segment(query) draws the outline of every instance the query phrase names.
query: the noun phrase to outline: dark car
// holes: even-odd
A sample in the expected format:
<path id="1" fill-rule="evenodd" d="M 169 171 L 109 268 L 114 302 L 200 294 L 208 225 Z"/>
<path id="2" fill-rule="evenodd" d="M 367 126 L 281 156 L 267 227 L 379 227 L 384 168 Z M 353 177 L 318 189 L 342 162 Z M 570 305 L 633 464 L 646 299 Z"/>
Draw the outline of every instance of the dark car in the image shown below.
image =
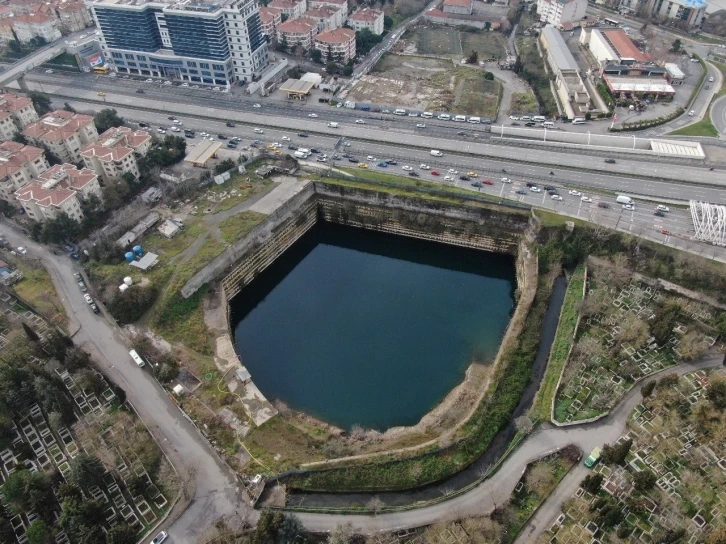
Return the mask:
<path id="1" fill-rule="evenodd" d="M 228 122 L 230 121 L 226 122 L 226 126 L 232 128 L 236 127 L 234 126 L 236 125 L 232 122 Z"/>
<path id="2" fill-rule="evenodd" d="M 228 139 L 226 135 L 222 134 L 218 134 L 218 139 L 222 140 L 226 140 Z"/>
<path id="3" fill-rule="evenodd" d="M 654 213 L 655 216 L 661 217 L 665 217 L 665 215 L 662 211 L 656 210 Z"/>
<path id="4" fill-rule="evenodd" d="M 611 206 L 608 203 L 604 202 L 599 202 L 598 205 L 598 207 L 607 209 L 608 208 Z"/>
<path id="5" fill-rule="evenodd" d="M 70 257 L 75 260 L 79 260 L 79 254 L 74 252 L 70 254 Z"/>
<path id="6" fill-rule="evenodd" d="M 545 185 L 544 184 L 543 189 L 547 191 L 555 190 L 556 188 L 554 186 L 550 185 Z"/>
<path id="7" fill-rule="evenodd" d="M 397 165 L 397 161 L 393 159 L 388 159 L 384 162 L 386 162 L 390 165 Z"/>
<path id="8" fill-rule="evenodd" d="M 412 171 L 408 173 L 409 176 L 414 177 L 419 177 L 419 174 L 417 172 L 413 171 Z"/>
<path id="9" fill-rule="evenodd" d="M 536 125 L 536 123 L 532 121 L 528 122 L 526 122 L 525 125 L 527 127 L 532 127 Z"/>
<path id="10" fill-rule="evenodd" d="M 471 186 L 479 188 L 483 187 L 483 185 L 482 183 L 478 181 L 475 181 L 471 183 Z"/>
<path id="11" fill-rule="evenodd" d="M 95 314 L 98 314 L 100 310 L 99 310 L 98 306 L 94 303 L 93 302 L 90 306 L 92 310 Z"/>
<path id="12" fill-rule="evenodd" d="M 185 132 L 184 136 L 187 138 L 193 138 L 196 136 L 192 133 L 189 133 Z"/>
<path id="13" fill-rule="evenodd" d="M 138 94 L 144 94 L 144 90 L 142 89 L 137 89 L 135 92 Z"/>
<path id="14" fill-rule="evenodd" d="M 231 142 L 228 142 L 226 147 L 230 149 L 236 149 L 237 145 L 237 143 L 233 141 L 229 141 Z"/>
<path id="15" fill-rule="evenodd" d="M 294 145 L 290 144 L 292 145 L 288 145 L 288 149 L 293 150 L 298 150 L 298 147 Z"/>
<path id="16" fill-rule="evenodd" d="M 465 181 L 469 181 L 471 178 L 469 176 L 465 175 L 461 175 L 460 174 L 459 179 Z"/>
<path id="17" fill-rule="evenodd" d="M 303 132 L 304 133 L 298 133 L 299 138 L 300 137 L 307 138 L 308 136 L 308 134 Z"/>
<path id="18" fill-rule="evenodd" d="M 317 154 L 321 152 L 318 149 L 314 148 L 310 148 L 310 152 L 314 154 Z"/>
<path id="19" fill-rule="evenodd" d="M 144 128 L 148 128 L 149 126 L 149 124 L 144 122 L 140 122 L 138 123 L 139 127 Z"/>
<path id="20" fill-rule="evenodd" d="M 511 122 L 510 125 L 515 126 L 520 126 L 520 123 L 515 121 L 516 122 Z"/>
<path id="21" fill-rule="evenodd" d="M 457 135 L 461 136 L 465 136 L 467 133 L 464 131 L 459 131 L 458 130 Z"/>
<path id="22" fill-rule="evenodd" d="M 168 116 L 168 119 L 173 121 L 174 120 L 178 119 L 174 116 Z"/>
<path id="23" fill-rule="evenodd" d="M 353 163 L 357 163 L 358 161 L 357 159 L 353 157 L 349 157 L 349 162 Z"/>
<path id="24" fill-rule="evenodd" d="M 344 153 L 343 152 L 342 157 L 346 158 L 350 158 L 352 156 L 348 153 Z"/>
<path id="25" fill-rule="evenodd" d="M 605 163 L 611 164 L 615 164 L 616 162 L 616 160 L 611 158 L 607 158 L 609 159 L 605 159 Z"/>
<path id="26" fill-rule="evenodd" d="M 520 194 L 525 195 L 527 194 L 527 191 L 523 190 L 524 189 L 515 190 L 516 194 Z"/>
<path id="27" fill-rule="evenodd" d="M 341 157 L 339 155 L 335 154 L 331 157 L 332 159 L 333 160 L 337 161 L 341 160 Z"/>
<path id="28" fill-rule="evenodd" d="M 548 191 L 547 191 L 549 195 L 557 195 L 559 194 L 557 190 L 556 189 L 552 189 Z"/>
<path id="29" fill-rule="evenodd" d="M 492 120 L 487 118 L 483 118 L 482 120 L 481 118 L 481 123 L 484 124 L 492 124 Z"/>
<path id="30" fill-rule="evenodd" d="M 535 187 L 536 185 L 536 183 L 531 182 L 527 182 L 526 185 L 528 188 L 531 187 Z"/>

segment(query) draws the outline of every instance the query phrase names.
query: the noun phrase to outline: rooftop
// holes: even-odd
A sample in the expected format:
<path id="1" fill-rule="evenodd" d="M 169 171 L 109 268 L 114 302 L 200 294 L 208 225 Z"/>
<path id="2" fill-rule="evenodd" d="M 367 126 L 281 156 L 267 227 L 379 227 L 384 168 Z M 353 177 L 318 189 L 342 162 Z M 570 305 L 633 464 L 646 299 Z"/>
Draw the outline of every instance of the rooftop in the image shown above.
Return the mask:
<path id="1" fill-rule="evenodd" d="M 30 98 L 23 96 L 19 96 L 8 93 L 0 93 L 0 112 L 15 112 L 33 104 Z"/>
<path id="2" fill-rule="evenodd" d="M 292 9 L 296 7 L 301 1 L 289 0 L 273 0 L 266 6 L 270 8 L 283 9 Z"/>
<path id="3" fill-rule="evenodd" d="M 551 57 L 560 71 L 578 71 L 578 66 L 572 54 L 569 50 L 560 32 L 554 27 L 548 25 L 541 30 L 541 35 L 547 43 L 547 48 Z"/>
<path id="4" fill-rule="evenodd" d="M 675 89 L 664 79 L 658 78 L 615 76 L 605 75 L 604 77 L 614 92 L 656 93 L 675 94 Z"/>
<path id="5" fill-rule="evenodd" d="M 329 6 L 323 6 L 316 8 L 308 9 L 305 13 L 305 17 L 310 18 L 328 18 L 337 14 L 338 10 Z"/>
<path id="6" fill-rule="evenodd" d="M 79 170 L 73 164 L 62 164 L 54 166 L 14 193 L 18 200 L 24 202 L 33 202 L 42 207 L 56 207 L 75 195 L 77 191 L 82 189 L 87 185 L 97 179 L 97 175 L 91 170 L 83 168 Z"/>
<path id="7" fill-rule="evenodd" d="M 272 20 L 281 18 L 281 12 L 279 9 L 271 7 L 260 7 L 259 11 L 260 17 L 262 21 Z"/>
<path id="8" fill-rule="evenodd" d="M 338 28 L 326 31 L 319 34 L 315 37 L 315 41 L 327 43 L 346 43 L 355 38 L 355 31 L 348 28 Z"/>
<path id="9" fill-rule="evenodd" d="M 93 118 L 88 115 L 74 113 L 63 110 L 56 110 L 45 115 L 37 122 L 29 124 L 23 131 L 24 135 L 31 138 L 40 138 L 51 141 L 61 141 L 67 138 L 76 132 L 81 128 L 93 123 Z"/>
<path id="10" fill-rule="evenodd" d="M 26 163 L 34 160 L 43 155 L 43 150 L 39 148 L 12 141 L 4 141 L 0 143 L 0 180 L 15 173 Z"/>
<path id="11" fill-rule="evenodd" d="M 118 161 L 131 154 L 139 147 L 145 143 L 151 140 L 151 135 L 147 132 L 141 130 L 135 131 L 127 127 L 122 126 L 109 129 L 99 136 L 98 140 L 91 143 L 82 150 L 81 155 L 84 157 L 96 157 L 103 161 Z"/>
<path id="12" fill-rule="evenodd" d="M 156 6 L 166 10 L 192 11 L 203 13 L 212 13 L 220 9 L 227 8 L 234 8 L 236 5 L 246 3 L 242 0 L 88 0 L 93 4 L 100 4 L 112 6 Z"/>
<path id="13" fill-rule="evenodd" d="M 383 12 L 376 9 L 364 8 L 363 10 L 359 9 L 349 16 L 349 20 L 353 20 L 367 22 L 374 22 L 379 18 L 383 16 Z"/>
<path id="14" fill-rule="evenodd" d="M 296 93 L 307 94 L 314 87 L 315 83 L 310 81 L 294 79 L 287 79 L 285 83 L 281 85 L 280 90 L 284 92 L 292 93 Z"/>
<path id="15" fill-rule="evenodd" d="M 651 56 L 640 51 L 623 29 L 596 29 L 592 31 L 602 35 L 604 39 L 618 55 L 622 59 L 633 59 L 638 62 L 644 62 L 652 60 Z"/>
<path id="16" fill-rule="evenodd" d="M 467 7 L 471 6 L 472 2 L 472 0 L 444 0 L 443 6 Z"/>
<path id="17" fill-rule="evenodd" d="M 313 29 L 317 29 L 317 22 L 311 18 L 302 17 L 301 18 L 289 20 L 277 26 L 278 32 L 287 33 L 310 33 Z"/>

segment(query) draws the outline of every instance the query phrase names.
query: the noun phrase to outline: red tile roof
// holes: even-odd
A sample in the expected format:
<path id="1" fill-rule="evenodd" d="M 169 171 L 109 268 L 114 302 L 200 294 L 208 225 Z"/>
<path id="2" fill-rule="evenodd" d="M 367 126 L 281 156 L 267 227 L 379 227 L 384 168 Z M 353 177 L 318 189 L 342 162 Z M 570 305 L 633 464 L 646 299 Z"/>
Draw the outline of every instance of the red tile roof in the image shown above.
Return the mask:
<path id="1" fill-rule="evenodd" d="M 309 18 L 317 18 L 326 19 L 331 17 L 337 14 L 338 10 L 328 6 L 324 6 L 322 7 L 310 9 L 306 11 L 305 16 Z"/>
<path id="2" fill-rule="evenodd" d="M 56 110 L 45 115 L 38 121 L 27 126 L 23 131 L 24 135 L 31 138 L 40 138 L 51 141 L 61 141 L 67 138 L 76 132 L 81 128 L 93 123 L 93 118 L 88 115 L 74 113 L 63 110 Z"/>
<path id="3" fill-rule="evenodd" d="M 78 169 L 71 164 L 56 165 L 16 192 L 15 196 L 19 201 L 28 202 L 33 201 L 38 205 L 42 207 L 58 206 L 68 199 L 74 196 L 78 190 L 82 190 L 87 185 L 97 179 L 97 175 L 92 170 L 86 169 Z"/>
<path id="4" fill-rule="evenodd" d="M 117 161 L 122 159 L 132 153 L 139 147 L 151 139 L 151 135 L 144 131 L 134 131 L 127 127 L 121 127 L 111 128 L 100 135 L 98 140 L 87 145 L 81 152 L 82 157 L 96 157 L 103 161 Z"/>
<path id="5" fill-rule="evenodd" d="M 315 20 L 304 17 L 289 20 L 277 26 L 277 31 L 283 33 L 309 33 L 313 29 L 317 29 L 317 23 Z"/>
<path id="6" fill-rule="evenodd" d="M 278 9 L 270 7 L 260 7 L 259 11 L 260 17 L 262 21 L 268 21 L 277 20 L 281 19 L 281 11 Z"/>
<path id="7" fill-rule="evenodd" d="M 621 58 L 632 58 L 639 62 L 644 62 L 652 60 L 652 57 L 648 54 L 641 52 L 626 33 L 621 29 L 600 29 L 600 31 Z"/>
<path id="8" fill-rule="evenodd" d="M 0 96 L 0 111 L 15 112 L 20 110 L 32 104 L 32 102 L 29 97 L 19 96 L 8 93 L 2 93 Z"/>
<path id="9" fill-rule="evenodd" d="M 466 7 L 470 7 L 472 3 L 472 0 L 444 0 L 443 6 L 447 6 Z"/>
<path id="10" fill-rule="evenodd" d="M 0 180 L 17 172 L 25 164 L 33 161 L 43 155 L 43 150 L 39 148 L 12 141 L 3 141 L 0 145 Z"/>
<path id="11" fill-rule="evenodd" d="M 355 31 L 348 28 L 336 28 L 338 29 L 329 30 L 318 35 L 314 38 L 317 42 L 330 43 L 346 43 L 355 38 Z"/>
<path id="12" fill-rule="evenodd" d="M 349 16 L 349 20 L 354 20 L 366 22 L 372 22 L 376 21 L 379 17 L 383 16 L 383 12 L 375 9 L 366 8 L 361 10 L 359 9 Z"/>

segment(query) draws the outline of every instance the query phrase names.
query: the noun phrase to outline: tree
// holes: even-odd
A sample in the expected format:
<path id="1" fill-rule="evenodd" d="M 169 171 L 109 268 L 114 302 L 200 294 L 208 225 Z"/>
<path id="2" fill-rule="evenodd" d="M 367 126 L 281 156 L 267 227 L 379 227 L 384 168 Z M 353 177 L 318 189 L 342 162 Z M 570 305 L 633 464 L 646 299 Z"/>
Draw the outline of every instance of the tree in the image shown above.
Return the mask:
<path id="1" fill-rule="evenodd" d="M 141 318 L 144 314 L 153 304 L 156 299 L 158 292 L 156 288 L 152 285 L 143 286 L 137 285 L 133 285 L 125 291 L 116 293 L 113 299 L 108 303 L 107 307 L 116 320 L 121 324 L 132 323 Z"/>
<path id="2" fill-rule="evenodd" d="M 337 525 L 331 532 L 327 540 L 327 544 L 350 544 L 353 542 L 354 534 L 353 528 L 351 523 L 347 523 L 343 525 Z"/>
<path id="3" fill-rule="evenodd" d="M 676 39 L 673 43 L 670 49 L 671 52 L 675 53 L 679 53 L 682 49 L 682 42 L 680 39 Z"/>
<path id="4" fill-rule="evenodd" d="M 657 476 L 649 469 L 646 469 L 641 471 L 634 474 L 633 479 L 635 489 L 641 492 L 645 492 L 651 490 L 654 486 L 657 480 Z"/>
<path id="5" fill-rule="evenodd" d="M 105 389 L 107 385 L 101 376 L 95 371 L 89 368 L 87 368 L 79 371 L 74 377 L 76 380 L 78 385 L 84 390 L 91 391 L 96 394 L 100 394 Z"/>
<path id="6" fill-rule="evenodd" d="M 377 515 L 386 504 L 376 495 L 370 499 L 366 505 L 367 509 Z"/>
<path id="7" fill-rule="evenodd" d="M 139 476 L 133 475 L 125 481 L 130 492 L 134 498 L 135 497 L 143 495 L 147 488 L 148 482 L 146 478 Z"/>
<path id="8" fill-rule="evenodd" d="M 601 485 L 603 481 L 603 476 L 598 473 L 593 473 L 585 477 L 581 482 L 581 487 L 590 493 L 596 495 L 600 489 Z"/>
<path id="9" fill-rule="evenodd" d="M 87 454 L 79 454 L 69 462 L 71 470 L 69 477 L 69 481 L 75 485 L 83 489 L 88 489 L 88 487 L 101 484 L 103 480 L 104 472 L 104 468 L 100 461 L 96 458 Z"/>
<path id="10" fill-rule="evenodd" d="M 31 91 L 28 95 L 31 100 L 34 107 L 39 116 L 44 115 L 52 110 L 50 97 L 42 93 L 35 91 Z"/>
<path id="11" fill-rule="evenodd" d="M 467 59 L 467 63 L 470 64 L 477 64 L 478 62 L 478 52 L 474 50 L 472 50 L 468 58 Z"/>
<path id="12" fill-rule="evenodd" d="M 641 393 L 644 398 L 646 398 L 650 396 L 655 388 L 656 384 L 656 380 L 653 380 L 644 385 L 641 389 Z"/>
<path id="13" fill-rule="evenodd" d="M 529 434 L 533 429 L 534 425 L 530 418 L 525 415 L 515 418 L 515 425 L 518 431 L 522 432 L 525 434 Z"/>
<path id="14" fill-rule="evenodd" d="M 29 340 L 33 342 L 37 342 L 39 341 L 39 337 L 37 333 L 28 325 L 24 322 L 22 322 L 22 327 L 25 333 Z"/>
<path id="15" fill-rule="evenodd" d="M 602 459 L 605 464 L 616 464 L 621 465 L 625 462 L 626 457 L 629 452 L 633 442 L 632 438 L 616 444 L 615 445 L 605 444 L 602 450 Z"/>
<path id="16" fill-rule="evenodd" d="M 677 320 L 680 314 L 680 306 L 672 303 L 665 306 L 655 313 L 655 317 L 651 320 L 650 327 L 650 331 L 656 342 L 661 346 L 665 345 L 671 336 Z"/>
<path id="17" fill-rule="evenodd" d="M 15 142 L 20 143 L 24 145 L 28 145 L 28 141 L 26 137 L 20 132 L 16 132 L 13 136 L 12 140 Z"/>
<path id="18" fill-rule="evenodd" d="M 43 225 L 43 229 L 40 238 L 43 243 L 60 244 L 66 242 L 75 240 L 80 234 L 80 223 L 68 216 L 64 211 L 52 219 L 47 220 Z"/>
<path id="19" fill-rule="evenodd" d="M 384 15 L 384 30 L 389 30 L 393 28 L 394 22 L 392 18 L 393 17 L 387 16 L 389 15 Z"/>
<path id="20" fill-rule="evenodd" d="M 30 525 L 26 531 L 25 536 L 27 537 L 29 544 L 46 544 L 50 541 L 51 535 L 49 528 L 44 521 L 40 519 L 35 519 Z"/>
<path id="21" fill-rule="evenodd" d="M 99 133 L 104 132 L 110 128 L 122 126 L 124 123 L 124 119 L 120 117 L 115 109 L 108 108 L 99 111 L 94 117 L 94 123 Z"/>
<path id="22" fill-rule="evenodd" d="M 286 35 L 283 34 L 282 40 L 279 41 L 277 45 L 277 50 L 281 52 L 287 52 L 289 45 L 287 41 Z"/>
<path id="23" fill-rule="evenodd" d="M 67 102 L 65 102 L 63 108 L 64 110 L 72 113 L 76 113 L 76 109 Z"/>
<path id="24" fill-rule="evenodd" d="M 7 519 L 0 517 L 0 542 L 14 542 L 16 538 L 14 532 L 13 527 Z"/>
<path id="25" fill-rule="evenodd" d="M 120 523 L 111 528 L 106 535 L 106 544 L 136 544 L 137 540 L 137 531 L 132 527 L 124 523 Z"/>
<path id="26" fill-rule="evenodd" d="M 548 463 L 541 461 L 530 466 L 527 470 L 525 478 L 527 488 L 531 491 L 542 495 L 547 492 L 554 483 L 554 475 L 551 468 Z"/>
<path id="27" fill-rule="evenodd" d="M 322 64 L 322 53 L 319 49 L 315 48 L 311 51 L 311 59 L 312 61 L 317 63 Z"/>
<path id="28" fill-rule="evenodd" d="M 384 39 L 382 35 L 377 35 L 367 28 L 356 32 L 356 53 L 365 55 Z M 326 59 L 331 60 L 330 51 Z"/>
<path id="29" fill-rule="evenodd" d="M 712 379 L 707 391 L 707 399 L 711 402 L 718 408 L 722 410 L 726 409 L 726 379 L 716 377 Z"/>
<path id="30" fill-rule="evenodd" d="M 21 52 L 22 48 L 21 44 L 16 40 L 12 39 L 8 41 L 8 46 L 12 51 L 17 52 Z"/>
<path id="31" fill-rule="evenodd" d="M 230 170 L 236 166 L 235 160 L 229 159 L 225 159 L 216 165 L 214 169 L 214 174 L 217 175 L 221 174 Z"/>
<path id="32" fill-rule="evenodd" d="M 348 77 L 352 75 L 353 73 L 354 68 L 352 66 L 346 65 L 343 69 L 343 75 Z"/>
<path id="33" fill-rule="evenodd" d="M 493 73 L 487 71 L 484 75 L 484 79 L 489 81 L 493 81 L 495 79 Z"/>

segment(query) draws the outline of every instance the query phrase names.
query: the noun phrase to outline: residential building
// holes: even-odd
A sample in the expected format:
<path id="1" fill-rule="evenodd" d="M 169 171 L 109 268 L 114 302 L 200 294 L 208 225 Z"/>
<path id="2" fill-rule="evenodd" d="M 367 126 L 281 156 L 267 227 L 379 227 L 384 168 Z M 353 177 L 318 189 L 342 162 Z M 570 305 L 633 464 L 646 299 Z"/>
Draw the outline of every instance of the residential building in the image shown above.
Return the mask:
<path id="1" fill-rule="evenodd" d="M 665 18 L 683 22 L 683 26 L 687 28 L 700 27 L 706 15 L 708 4 L 705 0 L 647 0 L 635 4 L 637 9 L 642 8 L 645 12 L 653 17 L 660 18 Z"/>
<path id="2" fill-rule="evenodd" d="M 37 145 L 47 147 L 49 151 L 65 162 L 78 163 L 81 159 L 80 151 L 83 147 L 98 139 L 98 133 L 91 116 L 82 114 L 74 113 L 63 110 L 56 110 L 45 115 L 38 121 L 27 126 L 22 132 L 24 136 Z"/>
<path id="3" fill-rule="evenodd" d="M 229 86 L 236 81 L 252 81 L 268 64 L 267 41 L 263 33 L 257 0 L 90 0 L 94 18 L 101 32 L 100 41 L 104 57 L 113 70 L 118 72 L 200 83 Z"/>
<path id="4" fill-rule="evenodd" d="M 349 11 L 348 2 L 347 0 L 309 0 L 308 5 L 308 9 L 314 9 L 328 7 L 337 10 L 337 19 L 335 23 L 335 27 L 342 27 L 347 19 Z"/>
<path id="5" fill-rule="evenodd" d="M 315 44 L 315 48 L 321 51 L 324 61 L 333 61 L 344 64 L 356 56 L 356 38 L 354 30 L 347 28 L 337 28 L 337 29 L 326 31 L 316 36 L 314 40 Z"/>
<path id="6" fill-rule="evenodd" d="M 9 93 L 0 93 L 0 136 L 4 139 L 12 139 L 15 134 L 30 123 L 38 120 L 38 116 L 30 98 Z"/>
<path id="7" fill-rule="evenodd" d="M 473 0 L 444 0 L 442 10 L 444 13 L 448 13 L 464 15 L 471 15 L 473 12 Z"/>
<path id="8" fill-rule="evenodd" d="M 37 13 L 34 14 L 18 15 L 12 18 L 12 27 L 19 43 L 27 43 L 36 38 L 41 38 L 49 42 L 56 41 L 62 37 L 61 33 L 57 26 L 57 22 L 54 16 Z"/>
<path id="9" fill-rule="evenodd" d="M 306 0 L 273 0 L 268 3 L 267 7 L 279 10 L 282 16 L 284 16 L 288 19 L 295 19 L 303 16 L 307 10 L 307 5 Z"/>
<path id="10" fill-rule="evenodd" d="M 557 26 L 567 22 L 571 22 L 580 21 L 585 16 L 588 2 L 585 0 L 537 0 L 537 11 L 541 21 Z"/>
<path id="11" fill-rule="evenodd" d="M 88 198 L 93 194 L 101 198 L 101 192 L 97 174 L 89 169 L 79 169 L 71 164 L 61 164 L 54 166 L 16 192 L 15 196 L 25 210 L 29 218 L 39 221 L 43 221 L 56 218 L 60 213 L 65 213 L 74 220 L 79 221 L 84 217 L 80 207 L 80 201 Z"/>
<path id="12" fill-rule="evenodd" d="M 555 27 L 548 25 L 541 30 L 539 38 L 540 44 L 549 66 L 555 77 L 554 85 L 558 101 L 564 108 L 566 116 L 570 119 L 584 116 L 586 112 L 590 110 L 591 98 L 585 83 L 580 76 L 578 65 L 559 31 Z"/>
<path id="13" fill-rule="evenodd" d="M 69 34 L 81 31 L 85 28 L 93 25 L 93 18 L 90 10 L 86 4 L 82 2 L 72 1 L 62 2 L 52 5 L 53 11 L 56 17 L 58 29 L 64 34 Z"/>
<path id="14" fill-rule="evenodd" d="M 384 31 L 384 12 L 380 10 L 367 8 L 357 10 L 348 17 L 348 25 L 356 31 L 360 31 L 366 29 L 377 35 L 381 35 Z"/>
<path id="15" fill-rule="evenodd" d="M 278 9 L 267 7 L 261 7 L 259 10 L 263 34 L 269 38 L 274 38 L 277 34 L 277 27 L 282 23 L 281 16 L 281 11 Z"/>
<path id="16" fill-rule="evenodd" d="M 318 33 L 336 28 L 340 25 L 337 24 L 339 10 L 325 6 L 327 7 L 314 8 L 310 9 L 305 13 L 305 17 L 316 21 L 318 25 Z"/>
<path id="17" fill-rule="evenodd" d="M 15 200 L 13 193 L 50 168 L 49 164 L 42 149 L 12 141 L 5 141 L 0 143 L 0 198 L 7 201 Z"/>
<path id="18" fill-rule="evenodd" d="M 277 29 L 277 38 L 278 42 L 286 42 L 290 47 L 299 46 L 306 50 L 311 49 L 313 37 L 318 33 L 318 25 L 317 21 L 303 17 L 297 19 L 289 20 L 279 25 Z"/>
<path id="19" fill-rule="evenodd" d="M 592 54 L 601 66 L 609 63 L 624 64 L 631 64 L 651 62 L 652 58 L 649 54 L 641 52 L 626 33 L 621 29 L 583 29 L 580 35 L 580 45 L 587 46 Z"/>
<path id="20" fill-rule="evenodd" d="M 98 139 L 84 147 L 81 153 L 85 166 L 93 170 L 106 181 L 117 179 L 129 172 L 137 179 L 140 175 L 136 157 L 145 156 L 151 146 L 152 138 L 149 133 L 141 130 L 136 131 L 124 126 L 109 129 L 100 135 Z"/>

